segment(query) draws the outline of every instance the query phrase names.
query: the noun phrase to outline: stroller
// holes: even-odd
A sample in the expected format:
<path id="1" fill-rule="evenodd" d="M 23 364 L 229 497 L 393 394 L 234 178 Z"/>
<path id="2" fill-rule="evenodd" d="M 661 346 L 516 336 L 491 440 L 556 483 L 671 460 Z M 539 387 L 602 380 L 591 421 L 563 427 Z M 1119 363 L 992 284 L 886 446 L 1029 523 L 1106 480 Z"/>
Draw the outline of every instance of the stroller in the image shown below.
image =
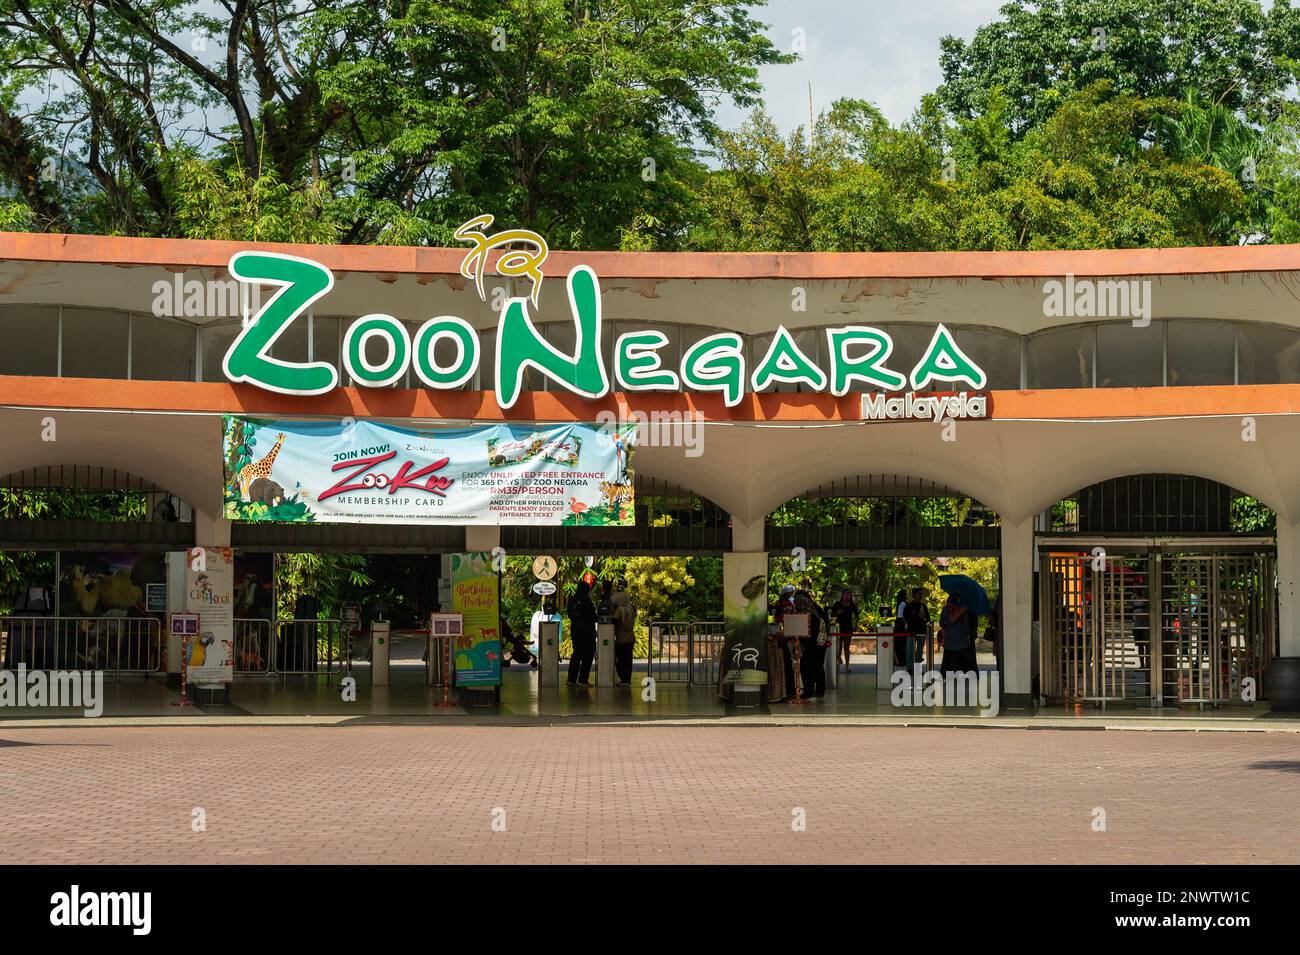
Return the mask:
<path id="1" fill-rule="evenodd" d="M 537 657 L 529 650 L 527 642 L 523 636 L 512 631 L 508 624 L 503 618 L 500 622 L 501 645 L 502 649 L 501 656 L 503 668 L 516 664 L 521 666 L 529 665 L 536 669 L 538 665 Z"/>

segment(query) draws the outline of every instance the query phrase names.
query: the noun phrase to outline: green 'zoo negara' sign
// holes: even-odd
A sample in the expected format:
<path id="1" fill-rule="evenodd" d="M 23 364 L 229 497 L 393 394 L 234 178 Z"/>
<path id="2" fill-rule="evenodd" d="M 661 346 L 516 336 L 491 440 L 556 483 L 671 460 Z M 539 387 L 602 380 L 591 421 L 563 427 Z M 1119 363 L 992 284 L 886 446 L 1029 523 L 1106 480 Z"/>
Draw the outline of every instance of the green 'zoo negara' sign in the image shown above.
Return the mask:
<path id="1" fill-rule="evenodd" d="M 920 391 L 934 382 L 963 383 L 976 391 L 986 386 L 986 374 L 960 348 L 945 326 L 938 324 L 924 354 L 907 377 L 887 366 L 894 344 L 887 331 L 867 326 L 851 325 L 825 329 L 830 367 L 824 370 L 801 349 L 785 326 L 779 325 L 763 358 L 748 371 L 741 334 L 727 331 L 709 335 L 687 347 L 676 367 L 665 366 L 659 351 L 669 344 L 665 333 L 651 328 L 621 334 L 614 344 L 612 377 L 603 360 L 600 280 L 589 266 L 577 265 L 567 275 L 566 286 L 575 332 L 575 350 L 567 355 L 548 343 L 533 323 L 528 304 L 536 302 L 546 244 L 534 234 L 515 229 L 509 237 L 534 236 L 541 251 L 531 256 L 514 248 L 497 262 L 497 272 L 533 276 L 533 295 L 507 299 L 498 319 L 495 359 L 495 398 L 502 409 L 510 409 L 520 396 L 525 372 L 531 367 L 570 392 L 595 400 L 616 389 L 631 392 L 685 390 L 721 393 L 728 408 L 740 402 L 747 387 L 758 393 L 777 383 L 794 383 L 842 397 L 856 381 L 884 392 Z M 271 357 L 272 346 L 299 317 L 331 291 L 335 278 L 327 267 L 302 257 L 252 250 L 231 256 L 229 273 L 242 284 L 273 286 L 276 290 L 232 343 L 222 365 L 227 379 L 290 395 L 314 395 L 327 393 L 339 385 L 339 370 L 325 361 L 293 362 Z M 374 312 L 358 318 L 345 332 L 341 359 L 348 374 L 359 386 L 381 388 L 402 379 L 410 368 L 429 389 L 458 389 L 474 377 L 481 361 L 479 336 L 468 322 L 456 316 L 438 316 L 423 323 L 413 337 L 395 316 Z M 481 242 L 469 256 L 480 280 L 492 240 L 472 232 Z M 435 349 L 444 339 L 453 345 L 454 360 L 444 365 L 435 359 Z M 372 363 L 366 346 L 376 338 L 385 358 Z M 491 223 L 486 215 L 465 225 Z"/>

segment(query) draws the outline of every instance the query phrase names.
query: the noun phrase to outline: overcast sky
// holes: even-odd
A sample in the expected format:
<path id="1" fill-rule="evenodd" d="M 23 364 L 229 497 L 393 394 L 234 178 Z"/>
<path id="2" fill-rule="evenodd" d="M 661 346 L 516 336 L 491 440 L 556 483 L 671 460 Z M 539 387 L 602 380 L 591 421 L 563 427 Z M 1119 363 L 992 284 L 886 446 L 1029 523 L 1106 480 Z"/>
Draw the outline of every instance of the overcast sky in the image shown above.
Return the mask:
<path id="1" fill-rule="evenodd" d="M 780 49 L 791 53 L 795 28 L 803 28 L 806 46 L 797 63 L 767 67 L 761 71 L 767 107 L 779 127 L 787 131 L 808 121 L 808 82 L 812 82 L 813 106 L 818 113 L 839 97 L 851 97 L 870 100 L 895 124 L 910 117 L 922 95 L 940 84 L 939 39 L 948 33 L 969 40 L 978 26 L 996 19 L 1003 0 L 773 0 L 750 11 L 757 21 L 769 24 L 768 35 Z M 734 129 L 745 117 L 727 101 L 717 112 L 720 124 Z"/>

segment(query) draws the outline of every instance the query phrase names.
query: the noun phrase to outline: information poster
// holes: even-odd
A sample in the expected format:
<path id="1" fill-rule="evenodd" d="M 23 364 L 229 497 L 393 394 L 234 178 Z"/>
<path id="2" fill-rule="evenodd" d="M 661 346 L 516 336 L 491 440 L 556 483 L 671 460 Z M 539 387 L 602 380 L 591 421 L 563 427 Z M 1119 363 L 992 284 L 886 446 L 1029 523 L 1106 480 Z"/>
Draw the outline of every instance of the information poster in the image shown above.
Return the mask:
<path id="1" fill-rule="evenodd" d="M 146 583 L 146 611 L 152 613 L 161 613 L 166 612 L 167 591 L 165 583 Z"/>
<path id="2" fill-rule="evenodd" d="M 230 683 L 233 679 L 234 647 L 234 619 L 233 615 L 234 565 L 232 548 L 194 548 L 186 554 L 186 610 L 199 615 L 201 632 L 191 641 L 186 662 L 189 682 L 199 685 Z"/>
<path id="3" fill-rule="evenodd" d="M 491 553 L 451 554 L 452 597 L 453 609 L 463 617 L 463 633 L 453 639 L 455 686 L 495 686 L 501 683 L 499 624 L 499 600 L 497 574 L 491 569 Z"/>
<path id="4" fill-rule="evenodd" d="M 224 512 L 227 519 L 249 522 L 313 522 L 332 523 L 632 526 L 635 522 L 633 454 L 636 425 L 602 427 L 576 424 L 544 428 L 502 425 L 462 429 L 408 429 L 371 421 L 307 421 L 263 420 L 229 416 L 224 419 Z"/>

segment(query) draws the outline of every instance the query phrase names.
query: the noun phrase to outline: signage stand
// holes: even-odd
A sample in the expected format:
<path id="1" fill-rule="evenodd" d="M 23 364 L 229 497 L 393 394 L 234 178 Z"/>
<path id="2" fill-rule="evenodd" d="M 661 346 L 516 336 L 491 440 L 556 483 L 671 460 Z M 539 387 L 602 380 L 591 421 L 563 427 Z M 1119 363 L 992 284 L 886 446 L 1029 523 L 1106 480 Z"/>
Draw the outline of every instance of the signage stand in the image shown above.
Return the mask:
<path id="1" fill-rule="evenodd" d="M 180 686 L 180 700 L 172 701 L 172 705 L 183 707 L 188 707 L 196 705 L 187 697 L 187 669 L 188 645 L 191 638 L 183 635 L 181 643 Z"/>
<path id="2" fill-rule="evenodd" d="M 431 661 L 433 653 L 432 644 L 440 640 L 445 648 L 444 659 L 443 688 L 442 700 L 433 704 L 437 707 L 450 707 L 454 705 L 450 699 L 450 688 L 455 675 L 454 646 L 455 639 L 463 634 L 463 615 L 459 613 L 434 613 L 430 615 L 429 631 L 431 647 L 430 652 Z"/>
<path id="3" fill-rule="evenodd" d="M 200 621 L 198 613 L 175 612 L 170 615 L 170 633 L 180 637 L 180 699 L 171 704 L 186 708 L 195 705 L 188 697 L 188 664 L 190 643 L 200 635 Z"/>

